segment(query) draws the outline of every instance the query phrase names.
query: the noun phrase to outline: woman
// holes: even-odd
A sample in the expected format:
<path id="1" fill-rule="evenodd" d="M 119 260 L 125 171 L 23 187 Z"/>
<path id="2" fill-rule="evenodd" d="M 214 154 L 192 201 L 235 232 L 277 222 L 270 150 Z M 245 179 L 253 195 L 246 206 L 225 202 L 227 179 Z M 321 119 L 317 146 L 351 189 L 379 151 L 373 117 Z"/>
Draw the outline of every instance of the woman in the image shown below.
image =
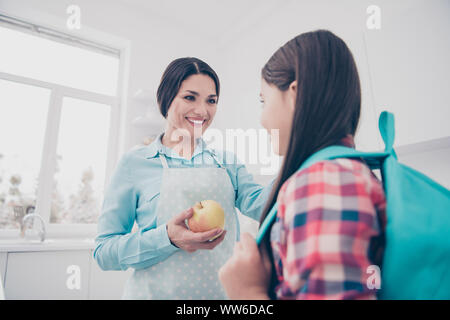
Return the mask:
<path id="1" fill-rule="evenodd" d="M 342 159 L 318 162 L 306 169 L 297 171 L 303 162 L 314 153 L 330 145 L 342 145 L 354 147 L 353 141 L 360 115 L 361 98 L 359 78 L 353 56 L 344 42 L 329 31 L 321 30 L 302 34 L 289 41 L 272 56 L 262 70 L 261 96 L 264 106 L 261 123 L 270 133 L 272 129 L 279 129 L 279 153 L 285 156 L 283 165 L 262 216 L 262 222 L 276 201 L 278 205 L 277 218 L 261 244 L 261 253 L 252 237 L 245 233 L 235 248 L 234 255 L 219 272 L 219 277 L 230 299 L 368 299 L 376 297 L 376 291 L 370 290 L 366 284 L 368 279 L 367 268 L 374 264 L 380 265 L 380 259 L 383 248 L 383 227 L 385 219 L 385 198 L 382 186 L 364 163 L 358 160 Z"/>
<path id="2" fill-rule="evenodd" d="M 208 147 L 201 137 L 213 120 L 216 112 L 220 88 L 219 80 L 213 69 L 203 61 L 195 58 L 180 58 L 169 64 L 162 77 L 157 94 L 157 100 L 162 114 L 167 120 L 166 129 L 152 144 L 129 152 L 123 156 L 117 167 L 105 196 L 102 213 L 99 219 L 94 257 L 103 270 L 124 270 L 131 267 L 135 270 L 126 286 L 123 299 L 222 299 L 226 297 L 217 277 L 218 270 L 231 255 L 234 244 L 239 234 L 238 222 L 235 207 L 239 208 L 241 212 L 255 219 L 259 219 L 262 208 L 270 192 L 270 185 L 265 188 L 255 183 L 245 167 L 237 162 L 234 156 L 224 152 L 219 152 Z M 185 221 L 193 215 L 192 206 L 201 200 L 214 200 L 220 203 L 226 213 L 224 230 L 216 228 L 210 231 L 194 233 L 187 228 Z M 139 227 L 137 232 L 131 233 L 135 221 Z"/>

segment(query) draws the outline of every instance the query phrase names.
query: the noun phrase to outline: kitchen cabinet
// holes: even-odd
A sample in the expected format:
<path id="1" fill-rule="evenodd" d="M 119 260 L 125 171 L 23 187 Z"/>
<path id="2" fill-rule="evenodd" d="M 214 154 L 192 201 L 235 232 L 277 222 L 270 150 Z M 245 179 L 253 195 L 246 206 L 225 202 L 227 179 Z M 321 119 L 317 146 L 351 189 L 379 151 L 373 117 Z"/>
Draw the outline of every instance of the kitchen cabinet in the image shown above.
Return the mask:
<path id="1" fill-rule="evenodd" d="M 4 285 L 6 299 L 59 299 L 82 300 L 86 299 L 99 300 L 121 299 L 124 286 L 133 271 L 129 269 L 125 271 L 104 271 L 100 269 L 93 257 L 91 248 L 87 249 L 84 243 L 78 244 L 74 242 L 71 249 L 67 243 L 65 249 L 55 244 L 50 250 L 42 247 L 36 248 L 34 250 L 19 246 L 0 252 L 0 276 Z"/>
<path id="2" fill-rule="evenodd" d="M 0 252 L 0 279 L 4 285 L 5 279 L 6 266 L 7 260 L 7 253 L 5 252 Z"/>
<path id="3" fill-rule="evenodd" d="M 128 278 L 130 277 L 133 270 L 131 268 L 125 271 L 102 271 L 96 262 L 91 255 L 91 264 L 89 282 L 89 294 L 88 299 L 93 300 L 114 300 L 121 299 L 124 287 Z"/>
<path id="4" fill-rule="evenodd" d="M 7 266 L 6 277 L 4 285 L 5 289 L 5 295 L 7 299 L 88 299 L 88 288 L 90 257 L 90 251 L 82 250 L 77 251 L 54 251 L 32 252 L 8 252 L 7 257 Z"/>

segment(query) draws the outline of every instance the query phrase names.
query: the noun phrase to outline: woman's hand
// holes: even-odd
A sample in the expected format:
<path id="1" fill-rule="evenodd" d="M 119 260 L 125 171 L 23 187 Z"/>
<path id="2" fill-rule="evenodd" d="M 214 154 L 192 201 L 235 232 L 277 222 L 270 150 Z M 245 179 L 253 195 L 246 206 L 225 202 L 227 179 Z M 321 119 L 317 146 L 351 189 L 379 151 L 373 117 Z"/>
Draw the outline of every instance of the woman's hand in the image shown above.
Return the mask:
<path id="1" fill-rule="evenodd" d="M 260 300 L 269 299 L 267 292 L 269 284 L 271 272 L 271 264 L 266 254 L 261 255 L 255 240 L 250 234 L 244 232 L 241 236 L 240 241 L 236 243 L 233 255 L 219 271 L 219 278 L 229 298 L 235 300 L 239 299 Z"/>
<path id="2" fill-rule="evenodd" d="M 188 210 L 184 211 L 167 222 L 167 230 L 170 241 L 176 246 L 188 252 L 194 252 L 199 249 L 206 249 L 210 250 L 214 248 L 223 241 L 223 240 L 227 231 L 217 228 L 204 232 L 193 232 L 188 229 L 185 223 L 185 220 L 190 218 L 193 214 L 193 209 L 189 208 Z M 208 241 L 212 238 L 221 233 L 220 236 L 212 241 Z"/>

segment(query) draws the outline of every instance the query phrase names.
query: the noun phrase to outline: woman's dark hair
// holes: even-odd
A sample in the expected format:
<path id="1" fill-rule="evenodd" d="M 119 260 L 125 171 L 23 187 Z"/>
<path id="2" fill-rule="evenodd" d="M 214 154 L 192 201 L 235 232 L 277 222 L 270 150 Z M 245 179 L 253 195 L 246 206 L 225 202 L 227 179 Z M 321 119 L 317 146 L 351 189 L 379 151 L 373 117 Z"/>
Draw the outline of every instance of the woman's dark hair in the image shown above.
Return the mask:
<path id="1" fill-rule="evenodd" d="M 213 80 L 215 84 L 217 97 L 219 97 L 220 89 L 220 84 L 218 76 L 212 68 L 206 63 L 198 58 L 190 57 L 185 57 L 183 58 L 179 58 L 171 62 L 163 73 L 157 92 L 157 102 L 159 106 L 161 114 L 166 118 L 168 110 L 173 100 L 177 94 L 181 86 L 182 82 L 190 76 L 196 74 L 203 74 L 208 76 Z"/>
<path id="2" fill-rule="evenodd" d="M 361 100 L 360 82 L 355 62 L 351 52 L 344 41 L 329 31 L 323 30 L 319 30 L 299 35 L 277 50 L 262 69 L 262 78 L 268 83 L 274 85 L 282 91 L 286 91 L 293 81 L 297 80 L 297 92 L 295 109 L 288 147 L 280 172 L 276 180 L 261 218 L 262 222 L 276 201 L 280 188 L 289 177 L 294 174 L 305 160 L 311 155 L 319 150 L 331 145 L 337 144 L 346 136 L 355 134 L 360 116 Z M 267 232 L 261 244 L 266 248 L 272 262 L 273 258 L 270 242 L 270 232 Z M 271 297 L 275 298 L 275 288 L 277 284 L 276 274 L 273 267 L 272 278 L 268 292 Z"/>

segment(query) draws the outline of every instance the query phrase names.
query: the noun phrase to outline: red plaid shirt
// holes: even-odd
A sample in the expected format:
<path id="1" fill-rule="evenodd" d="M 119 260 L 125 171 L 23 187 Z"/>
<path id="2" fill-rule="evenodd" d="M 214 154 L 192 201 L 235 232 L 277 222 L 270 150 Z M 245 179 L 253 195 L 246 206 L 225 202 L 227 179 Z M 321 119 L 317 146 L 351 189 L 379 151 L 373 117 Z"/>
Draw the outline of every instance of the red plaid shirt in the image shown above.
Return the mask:
<path id="1" fill-rule="evenodd" d="M 368 288 L 367 281 L 372 274 L 368 268 L 371 264 L 380 266 L 383 249 L 386 199 L 381 183 L 364 163 L 357 160 L 337 159 L 332 161 L 321 161 L 293 175 L 282 185 L 277 200 L 279 206 L 277 218 L 271 232 L 271 241 L 278 281 L 275 291 L 278 299 L 375 299 L 377 290 Z"/>

